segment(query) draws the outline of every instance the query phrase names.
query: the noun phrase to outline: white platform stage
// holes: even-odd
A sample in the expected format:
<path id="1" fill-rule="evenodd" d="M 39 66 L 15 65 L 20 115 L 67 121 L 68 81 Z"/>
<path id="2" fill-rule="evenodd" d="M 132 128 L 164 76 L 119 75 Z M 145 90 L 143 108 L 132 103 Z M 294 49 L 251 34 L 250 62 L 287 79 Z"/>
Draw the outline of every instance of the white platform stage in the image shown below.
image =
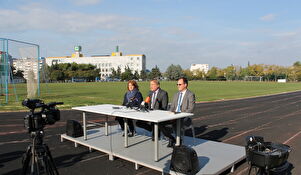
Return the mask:
<path id="1" fill-rule="evenodd" d="M 135 163 L 136 170 L 140 165 L 162 172 L 162 174 L 166 173 L 171 174 L 180 174 L 169 170 L 172 150 L 172 148 L 167 148 L 168 141 L 162 138 L 159 142 L 159 161 L 154 161 L 154 142 L 151 140 L 150 133 L 137 127 L 137 135 L 129 138 L 129 144 L 127 148 L 124 147 L 124 138 L 122 137 L 122 133 L 117 125 L 109 126 L 109 135 L 105 136 L 105 131 L 104 127 L 87 130 L 88 139 L 86 140 L 82 137 L 75 138 L 67 136 L 66 134 L 61 134 L 61 141 L 68 140 L 75 143 L 75 148 L 79 144 L 87 147 L 91 149 L 97 150 L 108 154 L 111 161 L 115 157 L 117 157 Z M 200 139 L 184 136 L 184 144 L 193 148 L 197 153 L 201 170 L 196 174 L 200 175 L 219 174 L 232 167 L 231 171 L 234 171 L 235 164 L 245 159 L 245 147 L 217 142 Z"/>

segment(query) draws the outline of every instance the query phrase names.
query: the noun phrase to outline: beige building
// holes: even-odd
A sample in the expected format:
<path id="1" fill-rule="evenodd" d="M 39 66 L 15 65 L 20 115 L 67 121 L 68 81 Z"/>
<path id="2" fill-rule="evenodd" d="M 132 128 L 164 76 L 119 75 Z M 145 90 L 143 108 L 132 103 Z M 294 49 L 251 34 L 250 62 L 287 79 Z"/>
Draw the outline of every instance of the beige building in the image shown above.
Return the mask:
<path id="1" fill-rule="evenodd" d="M 75 46 L 74 51 L 76 52 L 71 55 L 72 56 L 54 57 L 47 57 L 46 60 L 46 64 L 50 66 L 54 64 L 67 63 L 87 64 L 91 64 L 96 66 L 96 67 L 100 69 L 100 74 L 102 79 L 104 79 L 108 77 L 112 74 L 113 69 L 117 70 L 119 66 L 121 70 L 121 72 L 124 72 L 125 68 L 128 67 L 133 71 L 133 74 L 136 70 L 140 75 L 141 70 L 145 71 L 146 67 L 146 59 L 145 55 L 141 54 L 122 55 L 122 52 L 119 52 L 118 47 L 117 45 L 116 52 L 112 52 L 112 54 L 110 55 L 99 55 L 91 56 L 87 57 L 82 54 L 81 53 L 81 46 Z"/>

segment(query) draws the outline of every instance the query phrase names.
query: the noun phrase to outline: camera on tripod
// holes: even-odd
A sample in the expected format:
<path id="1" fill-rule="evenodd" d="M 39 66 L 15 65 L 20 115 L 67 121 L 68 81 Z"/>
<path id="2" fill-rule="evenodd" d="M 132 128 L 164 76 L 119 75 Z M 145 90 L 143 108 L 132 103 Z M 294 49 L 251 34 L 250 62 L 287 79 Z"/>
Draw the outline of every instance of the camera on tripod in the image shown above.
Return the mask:
<path id="1" fill-rule="evenodd" d="M 26 99 L 22 101 L 22 105 L 28 107 L 30 110 L 30 114 L 26 115 L 24 119 L 24 124 L 30 134 L 30 136 L 32 139 L 32 143 L 28 146 L 25 155 L 24 153 L 22 164 L 23 164 L 22 173 L 23 175 L 30 174 L 42 174 L 44 173 L 53 175 L 57 175 L 59 174 L 52 157 L 50 151 L 49 147 L 43 142 L 44 131 L 43 130 L 44 126 L 48 124 L 51 125 L 60 120 L 60 111 L 56 107 L 56 105 L 63 104 L 63 102 L 53 102 L 46 104 L 40 99 Z M 34 111 L 38 108 L 40 109 L 38 112 Z"/>
<path id="2" fill-rule="evenodd" d="M 60 120 L 60 113 L 59 109 L 56 108 L 56 104 L 57 105 L 63 104 L 63 102 L 51 102 L 47 104 L 45 104 L 42 100 L 38 99 L 26 99 L 22 101 L 22 105 L 27 107 L 29 108 L 31 113 L 25 116 L 24 121 L 24 125 L 26 129 L 27 129 L 29 133 L 31 132 L 38 131 L 43 129 L 45 125 L 51 125 Z M 34 110 L 38 108 L 41 108 L 41 110 L 37 112 Z"/>

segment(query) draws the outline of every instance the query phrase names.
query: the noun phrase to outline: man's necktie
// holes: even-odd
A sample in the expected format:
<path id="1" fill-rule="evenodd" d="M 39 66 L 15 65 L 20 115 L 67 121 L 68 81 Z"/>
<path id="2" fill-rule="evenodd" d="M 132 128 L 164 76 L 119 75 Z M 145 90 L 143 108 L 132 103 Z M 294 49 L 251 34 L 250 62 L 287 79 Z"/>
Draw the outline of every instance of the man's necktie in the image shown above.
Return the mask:
<path id="1" fill-rule="evenodd" d="M 155 102 L 155 98 L 156 92 L 155 90 L 152 95 L 151 109 L 154 109 Z"/>
<path id="2" fill-rule="evenodd" d="M 178 99 L 177 111 L 175 112 L 181 112 L 181 108 L 182 96 L 182 92 L 180 92 Z"/>

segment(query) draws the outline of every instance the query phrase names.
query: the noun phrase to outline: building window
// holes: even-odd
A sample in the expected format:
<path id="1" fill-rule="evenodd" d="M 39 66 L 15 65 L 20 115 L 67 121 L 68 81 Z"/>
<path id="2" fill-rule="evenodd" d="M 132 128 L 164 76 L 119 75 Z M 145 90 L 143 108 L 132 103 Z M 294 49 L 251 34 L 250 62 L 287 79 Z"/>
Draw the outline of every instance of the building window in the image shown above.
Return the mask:
<path id="1" fill-rule="evenodd" d="M 133 60 L 132 56 L 130 59 Z"/>
<path id="2" fill-rule="evenodd" d="M 137 57 L 137 60 L 139 60 L 139 57 Z"/>

